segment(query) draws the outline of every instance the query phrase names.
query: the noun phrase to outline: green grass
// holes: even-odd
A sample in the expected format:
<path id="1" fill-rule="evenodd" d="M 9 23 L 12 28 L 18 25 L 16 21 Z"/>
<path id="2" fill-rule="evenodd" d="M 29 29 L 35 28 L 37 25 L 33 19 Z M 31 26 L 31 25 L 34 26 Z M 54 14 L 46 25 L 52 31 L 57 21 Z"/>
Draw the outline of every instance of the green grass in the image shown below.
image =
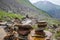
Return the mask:
<path id="1" fill-rule="evenodd" d="M 16 17 L 20 19 L 24 17 L 23 16 L 19 14 L 9 13 L 2 10 L 0 10 L 0 20 L 5 20 L 7 19 L 3 17 L 7 17 L 8 19 L 8 17 L 12 19 Z"/>
<path id="2" fill-rule="evenodd" d="M 59 32 L 57 33 L 56 33 L 55 37 L 58 38 L 56 37 L 60 37 L 60 32 Z"/>
<path id="3" fill-rule="evenodd" d="M 53 18 L 49 19 L 49 17 L 46 21 L 50 24 L 53 24 L 51 25 L 56 24 L 56 25 L 60 24 L 60 21 L 56 20 L 58 19 L 51 19 Z"/>

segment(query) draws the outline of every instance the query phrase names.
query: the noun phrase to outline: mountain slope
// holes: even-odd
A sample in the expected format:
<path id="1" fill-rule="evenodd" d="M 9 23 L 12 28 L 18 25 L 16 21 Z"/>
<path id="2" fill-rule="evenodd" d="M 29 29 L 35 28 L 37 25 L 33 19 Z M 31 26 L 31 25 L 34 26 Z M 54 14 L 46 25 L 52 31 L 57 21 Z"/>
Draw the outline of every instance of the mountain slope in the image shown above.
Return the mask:
<path id="1" fill-rule="evenodd" d="M 58 5 L 56 5 L 48 1 L 40 1 L 34 4 L 34 5 L 42 10 L 46 11 L 48 14 L 54 18 L 60 19 L 60 6 Z"/>
<path id="2" fill-rule="evenodd" d="M 0 0 L 0 13 L 1 15 L 5 16 L 5 15 L 8 16 L 9 15 L 10 17 L 13 17 L 14 16 L 14 17 L 17 16 L 17 17 L 21 17 L 21 16 L 18 16 L 20 14 L 25 16 L 27 13 L 29 16 L 32 16 L 38 19 L 38 20 L 41 20 L 41 19 L 46 20 L 47 22 L 49 22 L 49 23 L 58 23 L 59 21 L 52 19 L 46 12 L 39 9 L 32 5 L 28 0 Z M 18 15 L 15 15 L 15 13 L 18 14 Z M 4 10 L 1 12 L 1 10 Z M 6 14 L 4 15 L 4 14 Z M 5 12 L 6 11 L 6 12 Z M 3 14 L 2 13 L 3 13 Z M 13 14 L 12 14 L 13 13 Z M 2 18 L 2 17 L 1 17 Z"/>
<path id="3" fill-rule="evenodd" d="M 21 13 L 19 14 L 24 15 L 28 14 L 33 16 L 38 18 L 42 18 L 41 17 L 44 19 L 47 17 L 45 16 L 51 17 L 47 14 L 45 14 L 47 13 L 43 11 L 38 9 L 31 4 L 28 0 L 0 0 L 0 6 L 1 4 L 0 8 L 8 12 Z M 43 15 L 45 17 L 42 17 Z M 32 15 L 32 14 L 33 14 L 34 15 Z M 38 15 L 39 15 L 39 16 L 38 17 Z"/>

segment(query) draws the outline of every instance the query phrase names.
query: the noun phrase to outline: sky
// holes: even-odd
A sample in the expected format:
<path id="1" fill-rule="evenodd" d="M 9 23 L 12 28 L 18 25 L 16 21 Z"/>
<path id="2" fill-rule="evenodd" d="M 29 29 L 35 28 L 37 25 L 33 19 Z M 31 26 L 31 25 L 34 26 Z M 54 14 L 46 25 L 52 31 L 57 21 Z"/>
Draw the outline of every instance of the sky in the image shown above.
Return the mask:
<path id="1" fill-rule="evenodd" d="M 57 5 L 60 5 L 60 0 L 30 0 L 31 3 L 35 3 L 39 1 L 49 1 Z"/>

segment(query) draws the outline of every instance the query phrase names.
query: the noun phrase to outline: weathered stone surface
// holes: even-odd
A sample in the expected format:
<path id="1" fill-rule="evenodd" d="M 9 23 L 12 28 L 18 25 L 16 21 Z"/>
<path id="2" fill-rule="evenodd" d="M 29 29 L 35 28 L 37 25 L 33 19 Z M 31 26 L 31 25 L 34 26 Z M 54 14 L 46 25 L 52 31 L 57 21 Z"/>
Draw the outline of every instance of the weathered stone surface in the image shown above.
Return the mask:
<path id="1" fill-rule="evenodd" d="M 4 40 L 3 39 L 6 35 L 6 33 L 3 28 L 0 28 L 0 40 Z"/>

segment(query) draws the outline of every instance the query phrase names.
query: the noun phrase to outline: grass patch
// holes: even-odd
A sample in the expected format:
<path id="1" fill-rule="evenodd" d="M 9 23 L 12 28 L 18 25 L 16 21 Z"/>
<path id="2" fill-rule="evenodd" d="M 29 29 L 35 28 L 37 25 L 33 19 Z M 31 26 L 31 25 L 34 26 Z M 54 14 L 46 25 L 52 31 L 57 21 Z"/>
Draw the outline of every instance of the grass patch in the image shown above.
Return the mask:
<path id="1" fill-rule="evenodd" d="M 0 10 L 0 20 L 6 20 L 5 16 L 6 17 L 8 18 L 8 17 L 12 19 L 16 17 L 20 19 L 24 17 L 23 16 L 19 14 L 9 13 L 2 10 Z"/>

